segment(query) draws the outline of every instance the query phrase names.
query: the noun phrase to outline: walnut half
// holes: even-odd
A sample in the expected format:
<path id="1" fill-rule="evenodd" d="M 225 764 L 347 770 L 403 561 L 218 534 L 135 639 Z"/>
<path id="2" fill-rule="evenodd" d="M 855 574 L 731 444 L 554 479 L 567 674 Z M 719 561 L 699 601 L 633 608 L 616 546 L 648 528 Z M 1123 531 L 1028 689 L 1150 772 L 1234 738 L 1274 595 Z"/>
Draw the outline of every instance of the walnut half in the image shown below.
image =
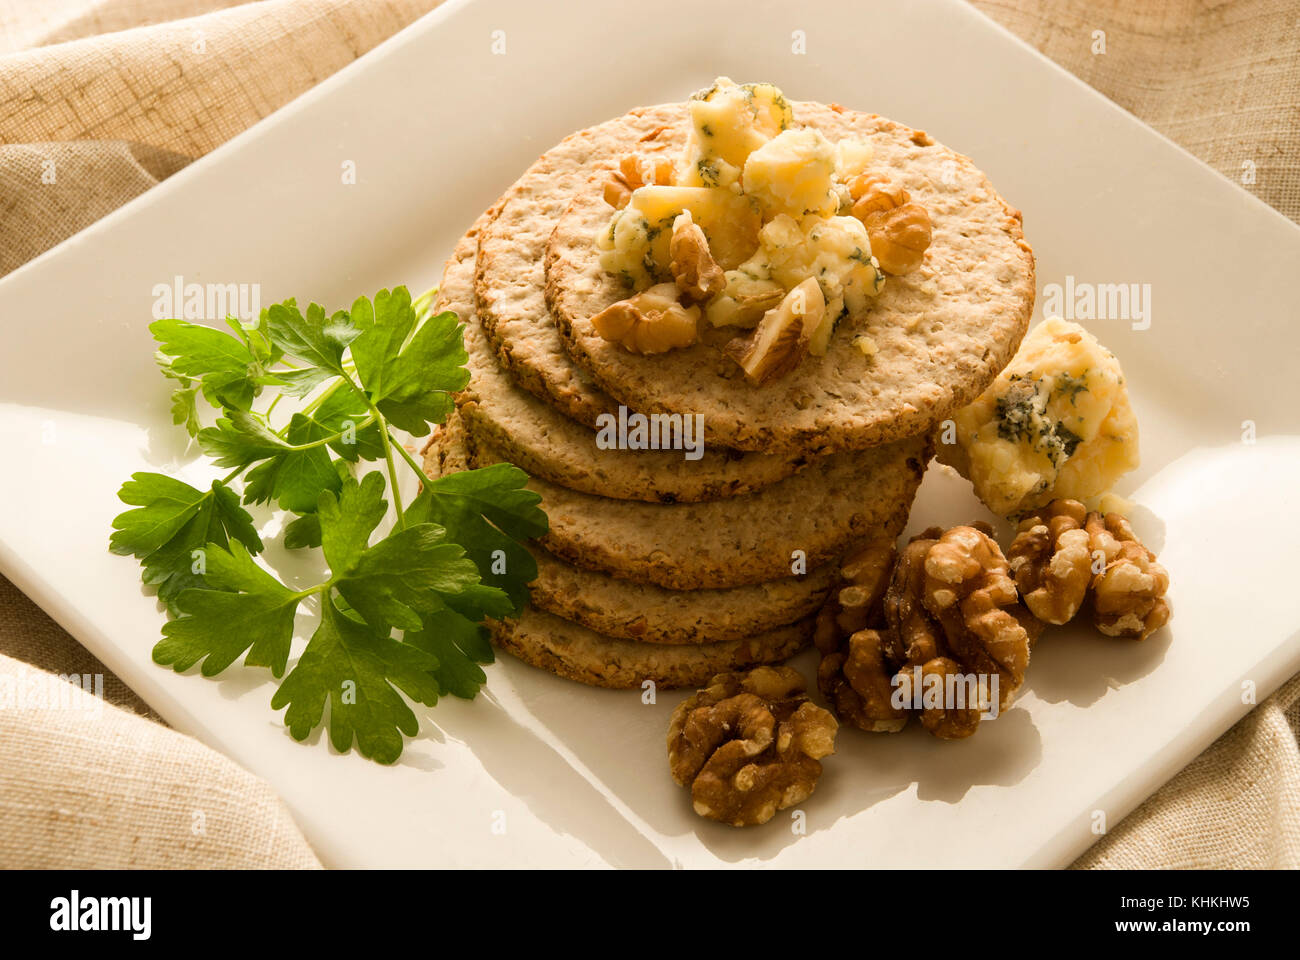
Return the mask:
<path id="1" fill-rule="evenodd" d="M 841 720 L 867 732 L 897 732 L 903 728 L 911 714 L 909 707 L 896 707 L 894 697 L 902 672 L 938 656 L 945 648 L 939 626 L 921 604 L 925 556 L 942 531 L 931 529 L 914 538 L 899 552 L 894 549 L 892 540 L 846 559 L 841 572 L 850 585 L 832 595 L 819 613 L 815 641 L 823 656 L 818 669 L 818 687 Z M 881 571 L 877 582 L 861 582 L 874 569 Z M 851 579 L 850 570 L 859 575 Z"/>
<path id="2" fill-rule="evenodd" d="M 890 641 L 884 632 L 868 628 L 852 634 L 840 650 L 824 653 L 818 668 L 818 687 L 839 718 L 866 732 L 899 732 L 906 725 L 909 715 L 907 710 L 894 704 L 895 685 L 892 679 L 895 673 L 885 653 Z"/>
<path id="3" fill-rule="evenodd" d="M 1028 631 L 1013 609 L 1019 606 L 1019 594 L 1009 574 L 1008 563 L 993 537 L 971 526 L 957 526 L 946 531 L 926 554 L 923 602 L 927 610 L 940 622 L 949 648 L 967 668 L 987 677 L 998 673 L 1000 704 L 1005 709 L 1021 684 L 1029 661 L 1031 645 Z"/>
<path id="4" fill-rule="evenodd" d="M 908 713 L 891 705 L 893 667 L 888 660 L 891 641 L 888 635 L 867 626 L 879 622 L 881 602 L 893 567 L 895 554 L 894 537 L 886 536 L 872 540 L 848 554 L 839 566 L 843 585 L 832 593 L 818 613 L 814 638 L 816 645 L 823 655 L 818 670 L 818 687 L 840 717 L 860 729 L 872 732 L 896 732 L 906 725 Z"/>
<path id="5" fill-rule="evenodd" d="M 1093 620 L 1096 627 L 1105 635 L 1142 640 L 1167 623 L 1172 615 L 1165 595 L 1169 585 L 1169 575 L 1150 550 L 1139 541 L 1126 518 L 1116 513 L 1101 514 L 1094 512 L 1088 514 L 1085 524 L 1094 561 L 1105 565 L 1093 577 L 1091 583 Z"/>
<path id="6" fill-rule="evenodd" d="M 591 321 L 598 335 L 605 340 L 618 343 L 630 352 L 638 354 L 655 354 L 692 345 L 697 341 L 700 311 L 697 306 L 683 307 L 677 300 L 677 286 L 671 282 L 653 286 L 630 298 L 614 303 L 592 317 Z"/>
<path id="7" fill-rule="evenodd" d="M 748 382 L 757 386 L 791 373 L 808 354 L 813 335 L 823 322 L 827 322 L 824 296 L 815 278 L 809 277 L 789 291 L 777 307 L 766 312 L 756 328 L 747 336 L 734 338 L 726 344 L 725 353 L 740 365 Z"/>
<path id="8" fill-rule="evenodd" d="M 1171 613 L 1166 596 L 1170 577 L 1153 553 L 1140 542 L 1126 518 L 1116 513 L 1087 512 L 1082 502 L 1057 498 L 1042 509 L 1025 517 L 1008 552 L 1010 567 L 1025 604 L 1039 621 L 1054 624 L 1068 623 L 1088 604 L 1095 626 L 1105 635 L 1142 640 L 1168 622 Z"/>
<path id="9" fill-rule="evenodd" d="M 851 635 L 879 620 L 878 608 L 881 602 L 893 568 L 896 551 L 893 536 L 882 536 L 869 541 L 848 553 L 840 563 L 841 586 L 832 592 L 818 614 L 814 639 L 817 647 L 825 653 L 838 651 Z"/>
<path id="10" fill-rule="evenodd" d="M 931 734 L 941 739 L 963 739 L 974 734 L 992 701 L 991 685 L 988 679 L 965 672 L 963 666 L 949 657 L 940 656 L 900 671 L 895 678 L 903 704 L 921 703 L 920 716 L 922 724 Z"/>
<path id="11" fill-rule="evenodd" d="M 618 170 L 604 183 L 603 194 L 605 202 L 617 209 L 623 209 L 630 200 L 633 191 L 646 184 L 667 185 L 673 183 L 675 171 L 672 161 L 666 158 L 652 158 L 630 154 L 622 157 Z"/>
<path id="12" fill-rule="evenodd" d="M 1059 625 L 1072 619 L 1084 602 L 1091 577 L 1090 535 L 1083 528 L 1088 513 L 1078 500 L 1055 499 L 1046 507 L 1021 519 L 1016 536 L 1007 553 L 1010 569 L 1025 605 L 1042 622 Z"/>
<path id="13" fill-rule="evenodd" d="M 673 779 L 681 786 L 690 786 L 694 808 L 699 815 L 735 826 L 757 825 L 769 821 L 778 811 L 803 801 L 813 792 L 822 770 L 820 759 L 833 753 L 837 723 L 831 714 L 809 701 L 802 676 L 791 667 L 760 667 L 750 671 L 718 674 L 705 687 L 677 706 L 671 718 L 667 740 L 669 764 Z"/>
<path id="14" fill-rule="evenodd" d="M 669 249 L 671 271 L 678 289 L 691 300 L 700 303 L 706 302 L 723 291 L 728 283 L 723 271 L 710 254 L 707 238 L 700 227 L 694 222 L 690 211 L 684 211 L 674 220 Z"/>
<path id="15" fill-rule="evenodd" d="M 850 181 L 849 186 L 853 202 L 852 213 L 866 226 L 871 245 L 871 252 L 884 272 L 896 276 L 908 273 L 920 266 L 932 238 L 932 224 L 927 210 L 920 204 L 912 202 L 906 189 L 891 184 L 878 174 L 862 174 Z"/>

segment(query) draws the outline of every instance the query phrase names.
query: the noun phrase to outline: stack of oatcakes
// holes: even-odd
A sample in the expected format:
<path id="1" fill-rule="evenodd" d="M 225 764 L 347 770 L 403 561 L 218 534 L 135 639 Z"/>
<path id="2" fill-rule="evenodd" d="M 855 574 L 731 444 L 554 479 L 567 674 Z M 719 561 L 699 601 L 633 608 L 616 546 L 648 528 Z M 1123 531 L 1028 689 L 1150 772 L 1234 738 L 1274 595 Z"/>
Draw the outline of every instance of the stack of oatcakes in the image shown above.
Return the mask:
<path id="1" fill-rule="evenodd" d="M 464 235 L 444 271 L 437 307 L 461 316 L 472 379 L 453 416 L 424 450 L 430 476 L 507 460 L 528 471 L 550 521 L 550 532 L 533 547 L 539 570 L 530 606 L 518 619 L 490 624 L 496 644 L 530 664 L 584 683 L 612 687 L 701 685 L 717 672 L 786 660 L 810 641 L 815 613 L 839 578 L 837 560 L 861 541 L 900 535 L 930 455 L 933 426 L 982 391 L 1013 355 L 1027 327 L 1034 289 L 1032 256 L 1021 236 L 1019 219 L 970 161 L 909 128 L 877 116 L 809 103 L 793 103 L 795 120 L 829 136 L 870 139 L 876 163 L 926 206 L 935 224 L 924 266 L 889 282 L 857 329 L 837 331 L 826 356 L 810 357 L 790 375 L 755 388 L 707 330 L 697 345 L 659 355 L 635 355 L 597 336 L 589 318 L 630 292 L 601 269 L 595 238 L 613 211 L 601 198 L 605 182 L 626 154 L 678 158 L 690 123 L 682 103 L 646 108 L 573 135 L 543 155 Z M 641 449 L 651 434 L 678 448 Z"/>

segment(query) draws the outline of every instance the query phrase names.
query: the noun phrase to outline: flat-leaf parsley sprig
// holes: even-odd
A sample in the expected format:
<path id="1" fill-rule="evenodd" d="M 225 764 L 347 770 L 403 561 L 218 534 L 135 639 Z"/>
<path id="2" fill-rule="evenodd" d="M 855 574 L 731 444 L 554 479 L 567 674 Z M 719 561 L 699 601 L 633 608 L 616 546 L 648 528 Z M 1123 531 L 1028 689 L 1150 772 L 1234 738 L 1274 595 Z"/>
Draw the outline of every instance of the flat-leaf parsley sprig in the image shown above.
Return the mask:
<path id="1" fill-rule="evenodd" d="M 332 745 L 387 763 L 397 759 L 419 722 L 405 699 L 431 706 L 446 694 L 472 699 L 486 679 L 480 665 L 494 659 L 482 619 L 519 614 L 538 570 L 523 542 L 546 533 L 547 521 L 523 471 L 506 463 L 429 480 L 389 427 L 423 437 L 453 411 L 451 394 L 469 382 L 460 322 L 453 312 L 430 315 L 431 292 L 414 302 L 403 286 L 330 314 L 313 302 L 303 313 L 292 299 L 273 305 L 251 324 L 227 318 L 229 332 L 173 318 L 152 323 L 161 371 L 175 383 L 171 414 L 218 467 L 231 471 L 204 491 L 165 474 L 140 472 L 122 485 L 118 497 L 133 508 L 114 518 L 110 550 L 140 559 L 145 583 L 155 588 L 170 615 L 153 660 L 182 672 L 199 663 L 202 675 L 215 676 L 242 657 L 244 665 L 267 667 L 280 682 L 271 703 L 299 741 L 323 723 L 327 702 Z M 253 559 L 265 548 L 246 505 L 275 505 L 296 517 L 284 527 L 283 542 L 290 549 L 320 548 L 330 574 L 317 585 L 292 589 Z M 286 675 L 297 613 L 306 606 L 319 610 L 319 622 L 292 670 Z M 423 487 L 410 504 L 402 504 L 398 468 L 414 470 Z M 388 493 L 397 519 L 387 534 L 374 538 L 389 508 Z M 200 410 L 219 409 L 214 425 L 204 427 Z M 297 411 L 276 411 L 286 397 L 301 402 Z"/>

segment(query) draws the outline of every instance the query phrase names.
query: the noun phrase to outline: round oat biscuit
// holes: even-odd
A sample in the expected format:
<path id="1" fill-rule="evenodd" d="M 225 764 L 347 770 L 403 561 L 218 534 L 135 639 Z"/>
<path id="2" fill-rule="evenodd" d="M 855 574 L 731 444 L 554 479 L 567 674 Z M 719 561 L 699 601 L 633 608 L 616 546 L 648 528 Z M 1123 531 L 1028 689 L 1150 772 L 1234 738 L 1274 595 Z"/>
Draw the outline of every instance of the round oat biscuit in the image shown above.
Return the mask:
<path id="1" fill-rule="evenodd" d="M 590 179 L 614 168 L 624 152 L 676 156 L 684 143 L 680 129 L 681 105 L 641 109 L 569 136 L 541 156 L 501 198 L 499 215 L 480 233 L 475 281 L 476 309 L 493 350 L 518 383 L 531 393 L 554 405 L 567 416 L 595 429 L 598 414 L 617 411 L 618 403 L 602 391 L 581 368 L 572 363 L 548 314 L 544 293 L 544 262 L 547 240 L 570 200 Z"/>
<path id="2" fill-rule="evenodd" d="M 664 688 L 704 685 L 715 673 L 786 661 L 809 644 L 814 624 L 813 617 L 740 639 L 707 644 L 679 645 L 653 644 L 609 637 L 561 618 L 529 606 L 518 619 L 486 622 L 495 644 L 528 664 L 588 685 L 620 689 L 639 688 L 647 679 Z"/>
<path id="3" fill-rule="evenodd" d="M 802 575 L 729 589 L 679 591 L 621 579 L 569 565 L 539 548 L 532 549 L 540 572 L 530 587 L 531 602 L 536 607 L 610 637 L 660 644 L 714 643 L 737 640 L 802 619 L 816 612 L 837 580 L 836 563 L 825 564 Z"/>
<path id="4" fill-rule="evenodd" d="M 597 434 L 517 386 L 501 367 L 486 339 L 475 312 L 473 284 L 478 236 L 498 210 L 496 206 L 484 213 L 458 244 L 445 268 L 435 309 L 455 311 L 465 325 L 463 333 L 472 380 L 456 400 L 468 433 L 501 450 L 509 460 L 537 477 L 581 491 L 614 498 L 670 503 L 702 501 L 752 492 L 789 476 L 807 464 L 809 457 L 745 453 L 706 445 L 700 460 L 687 460 L 681 450 L 600 450 L 596 443 Z"/>
<path id="5" fill-rule="evenodd" d="M 1028 327 L 1035 291 L 1033 254 L 1023 238 L 1020 213 L 1010 207 L 969 159 L 900 124 L 878 116 L 809 103 L 793 103 L 795 122 L 818 129 L 832 140 L 853 136 L 867 138 L 875 149 L 870 169 L 886 175 L 926 208 L 933 222 L 933 240 L 919 269 L 903 277 L 891 277 L 863 317 L 842 321 L 823 357 L 807 357 L 793 373 L 759 387 L 751 386 L 720 349 L 731 332 L 719 329 L 694 346 L 659 355 L 637 356 L 597 335 L 590 318 L 628 293 L 619 281 L 601 271 L 595 239 L 613 211 L 603 202 L 599 180 L 581 188 L 552 234 L 548 249 L 546 292 L 552 315 L 574 358 L 607 393 L 640 412 L 703 413 L 708 440 L 739 449 L 823 454 L 868 446 L 919 434 L 981 393 L 1013 356 Z M 870 359 L 854 341 L 861 334 L 875 343 Z"/>
<path id="6" fill-rule="evenodd" d="M 575 566 L 676 590 L 712 589 L 742 586 L 791 576 L 791 565 L 799 559 L 811 570 L 836 558 L 852 543 L 863 538 L 901 532 L 931 452 L 928 438 L 913 439 L 818 460 L 804 471 L 753 494 L 709 502 L 667 505 L 615 500 L 573 491 L 533 477 L 527 486 L 542 496 L 541 506 L 549 516 L 549 532 L 539 541 L 550 553 Z M 505 460 L 503 453 L 469 440 L 455 413 L 427 444 L 425 466 L 430 475 Z"/>

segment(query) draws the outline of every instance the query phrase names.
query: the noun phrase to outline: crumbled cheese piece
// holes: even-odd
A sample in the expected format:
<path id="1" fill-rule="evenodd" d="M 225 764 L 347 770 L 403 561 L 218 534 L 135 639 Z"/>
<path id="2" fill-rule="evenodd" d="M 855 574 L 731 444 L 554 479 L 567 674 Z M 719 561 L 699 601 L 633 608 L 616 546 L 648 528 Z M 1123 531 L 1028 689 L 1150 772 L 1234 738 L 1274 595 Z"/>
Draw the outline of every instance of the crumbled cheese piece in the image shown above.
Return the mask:
<path id="1" fill-rule="evenodd" d="M 863 334 L 860 334 L 854 337 L 852 343 L 869 359 L 875 357 L 878 353 L 878 346 L 872 338 Z"/>
<path id="2" fill-rule="evenodd" d="M 622 278 L 627 287 L 638 289 L 659 280 L 671 279 L 669 248 L 674 220 L 683 212 L 689 212 L 705 234 L 711 255 L 724 269 L 735 267 L 753 253 L 757 245 L 760 217 L 755 204 L 747 197 L 719 188 L 649 185 L 634 190 L 625 209 L 615 213 L 609 226 L 596 238 L 603 270 Z"/>
<path id="3" fill-rule="evenodd" d="M 692 122 L 680 184 L 686 186 L 706 186 L 739 189 L 739 176 L 750 154 L 787 128 L 793 120 L 790 107 L 778 88 L 766 83 L 738 85 L 726 77 L 719 77 L 710 88 L 695 95 L 689 103 Z"/>
<path id="4" fill-rule="evenodd" d="M 1058 497 L 1085 500 L 1107 491 L 1120 476 L 1136 468 L 1139 462 L 1137 425 L 1118 360 L 1082 327 L 1053 316 L 1029 333 L 1011 363 L 976 401 L 954 414 L 955 443 L 939 443 L 938 458 L 956 468 L 973 483 L 977 495 L 995 513 L 1008 516 L 1041 506 Z"/>
<path id="5" fill-rule="evenodd" d="M 797 218 L 805 215 L 830 216 L 837 212 L 841 201 L 831 186 L 836 162 L 836 147 L 819 131 L 810 128 L 801 130 L 787 130 L 752 152 L 745 163 L 743 177 L 744 191 L 758 199 L 768 217 L 783 213 Z"/>
<path id="6" fill-rule="evenodd" d="M 835 176 L 842 181 L 846 181 L 864 172 L 873 156 L 873 148 L 869 141 L 859 138 L 844 138 L 835 145 L 836 153 Z"/>
<path id="7" fill-rule="evenodd" d="M 705 307 L 705 315 L 712 325 L 752 328 L 759 322 L 766 311 L 778 305 L 786 294 L 786 289 L 774 280 L 751 276 L 738 269 L 725 271 L 726 287 Z"/>
<path id="8" fill-rule="evenodd" d="M 828 317 L 838 319 L 844 312 L 857 317 L 865 311 L 870 297 L 877 295 L 883 287 L 883 278 L 871 258 L 869 237 L 862 222 L 852 217 L 806 217 L 799 220 L 781 213 L 765 225 L 759 233 L 759 250 L 737 269 L 753 279 L 773 280 L 789 291 L 809 277 L 816 278 L 826 300 Z"/>

